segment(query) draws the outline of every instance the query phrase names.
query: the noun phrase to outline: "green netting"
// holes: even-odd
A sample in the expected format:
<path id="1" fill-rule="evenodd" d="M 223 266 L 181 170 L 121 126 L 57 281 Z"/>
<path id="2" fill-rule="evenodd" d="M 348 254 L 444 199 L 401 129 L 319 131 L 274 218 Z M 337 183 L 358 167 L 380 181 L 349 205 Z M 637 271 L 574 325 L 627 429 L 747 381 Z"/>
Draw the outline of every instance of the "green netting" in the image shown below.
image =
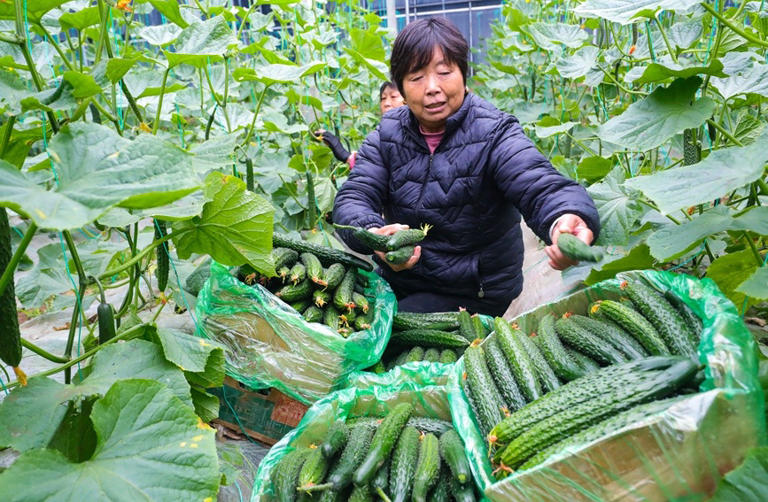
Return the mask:
<path id="1" fill-rule="evenodd" d="M 740 465 L 749 449 L 767 443 L 763 395 L 758 378 L 758 365 L 755 342 L 731 302 L 724 297 L 713 281 L 665 272 L 643 271 L 643 275 L 660 290 L 674 292 L 703 319 L 704 329 L 699 349 L 699 359 L 706 367 L 706 378 L 698 393 L 675 402 L 668 409 L 589 443 L 571 447 L 530 470 L 519 472 L 498 483 L 492 478 L 487 445 L 469 411 L 469 405 L 460 386 L 464 365 L 460 359 L 455 366 L 449 385 L 453 423 L 464 441 L 475 479 L 488 498 L 494 501 L 528 500 L 533 501 L 564 500 L 705 500 L 712 492 L 722 474 Z M 618 299 L 619 295 L 618 281 L 610 280 L 531 311 L 514 320 L 525 333 L 535 330 L 541 316 L 552 313 L 559 315 L 568 312 L 584 313 L 589 303 L 600 298 Z"/>
<path id="2" fill-rule="evenodd" d="M 369 279 L 365 295 L 375 299 L 372 305 L 374 316 L 370 329 L 356 332 L 345 338 L 327 326 L 317 323 L 308 323 L 294 310 L 261 285 L 250 286 L 240 282 L 225 266 L 212 262 L 210 276 L 199 294 L 196 309 L 198 324 L 197 335 L 217 341 L 226 346 L 227 374 L 254 389 L 273 387 L 309 405 L 345 384 L 349 373 L 371 366 L 379 360 L 389 340 L 393 318 L 396 311 L 396 299 L 389 285 L 376 274 L 358 270 Z"/>
<path id="3" fill-rule="evenodd" d="M 282 438 L 270 451 L 259 466 L 251 499 L 252 502 L 275 500 L 270 480 L 274 468 L 285 455 L 298 447 L 307 447 L 311 444 L 322 442 L 331 424 L 337 420 L 365 416 L 383 416 L 399 403 L 408 402 L 414 406 L 414 415 L 447 420 L 451 419 L 448 400 L 447 389 L 444 384 L 452 371 L 452 365 L 422 362 L 416 362 L 397 367 L 384 374 L 374 376 L 370 373 L 366 381 L 358 381 L 356 387 L 350 387 L 333 393 L 315 403 L 307 412 L 295 430 Z"/>

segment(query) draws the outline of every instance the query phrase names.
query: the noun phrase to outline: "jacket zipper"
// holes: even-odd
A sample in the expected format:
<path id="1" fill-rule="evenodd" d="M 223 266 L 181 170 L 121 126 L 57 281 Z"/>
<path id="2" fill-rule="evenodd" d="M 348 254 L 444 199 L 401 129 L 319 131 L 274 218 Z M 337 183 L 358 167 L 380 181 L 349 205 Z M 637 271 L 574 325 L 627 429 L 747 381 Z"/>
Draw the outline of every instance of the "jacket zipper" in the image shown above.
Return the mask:
<path id="1" fill-rule="evenodd" d="M 420 197 L 420 208 L 423 209 L 424 207 L 424 197 L 426 186 L 428 181 L 432 166 L 433 159 L 433 155 L 432 153 L 429 155 L 428 168 L 423 181 L 422 186 Z"/>

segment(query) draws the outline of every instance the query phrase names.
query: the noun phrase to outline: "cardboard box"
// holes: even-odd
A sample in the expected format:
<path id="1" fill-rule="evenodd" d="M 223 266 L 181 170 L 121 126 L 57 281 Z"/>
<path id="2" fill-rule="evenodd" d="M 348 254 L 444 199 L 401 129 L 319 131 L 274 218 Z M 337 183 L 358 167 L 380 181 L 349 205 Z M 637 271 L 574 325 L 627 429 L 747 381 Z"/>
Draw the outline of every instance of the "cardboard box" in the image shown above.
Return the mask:
<path id="1" fill-rule="evenodd" d="M 260 390 L 253 390 L 227 376 L 223 387 L 208 390 L 220 399 L 219 418 L 214 421 L 237 431 L 246 433 L 254 439 L 265 444 L 272 445 L 296 427 L 309 407 L 273 388 Z"/>

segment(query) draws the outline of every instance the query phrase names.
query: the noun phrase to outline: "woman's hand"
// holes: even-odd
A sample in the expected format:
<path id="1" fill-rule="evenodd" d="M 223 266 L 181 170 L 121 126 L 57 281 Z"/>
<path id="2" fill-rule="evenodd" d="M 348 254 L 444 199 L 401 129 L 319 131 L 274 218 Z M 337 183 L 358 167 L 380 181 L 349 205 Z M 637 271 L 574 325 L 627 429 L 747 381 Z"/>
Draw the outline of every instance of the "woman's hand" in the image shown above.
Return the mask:
<path id="1" fill-rule="evenodd" d="M 380 257 L 393 271 L 398 272 L 412 268 L 420 258 L 421 252 L 421 246 L 415 246 L 414 253 L 409 260 L 401 264 L 392 264 L 386 260 L 386 253 L 381 251 L 374 251 L 376 255 Z M 405 230 L 409 229 L 409 225 L 397 224 L 390 224 L 379 228 L 375 227 L 369 228 L 368 231 L 380 235 L 391 235 L 401 230 Z"/>
<path id="2" fill-rule="evenodd" d="M 557 241 L 560 234 L 569 233 L 574 235 L 587 244 L 591 244 L 594 237 L 593 233 L 588 227 L 581 217 L 569 213 L 560 217 L 552 230 L 551 240 L 553 244 L 543 249 L 549 258 L 549 265 L 556 270 L 562 270 L 579 263 L 576 261 L 572 260 L 564 255 L 557 246 Z"/>

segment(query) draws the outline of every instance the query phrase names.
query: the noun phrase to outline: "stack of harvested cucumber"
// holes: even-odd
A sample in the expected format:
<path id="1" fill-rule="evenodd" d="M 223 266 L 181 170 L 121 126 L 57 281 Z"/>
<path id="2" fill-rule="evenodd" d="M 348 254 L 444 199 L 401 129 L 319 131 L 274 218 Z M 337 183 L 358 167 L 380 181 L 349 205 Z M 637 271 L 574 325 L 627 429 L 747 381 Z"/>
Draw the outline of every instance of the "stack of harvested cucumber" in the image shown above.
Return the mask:
<path id="1" fill-rule="evenodd" d="M 622 292 L 628 297 L 619 301 L 603 300 L 591 304 L 586 315 L 567 313 L 558 319 L 548 314 L 540 319 L 537 331 L 529 336 L 500 318 L 495 318 L 495 335 L 481 345 L 474 343 L 464 352 L 464 375 L 462 385 L 479 427 L 491 446 L 495 471 L 500 479 L 514 470 L 531 468 L 568 445 L 604 434 L 607 428 L 622 427 L 670 403 L 657 401 L 688 391 L 695 392 L 704 374 L 695 358 L 702 325 L 700 319 L 679 299 L 663 295 L 634 275 L 620 276 Z"/>
<path id="2" fill-rule="evenodd" d="M 462 355 L 465 348 L 476 339 L 484 339 L 490 332 L 477 314 L 470 315 L 465 309 L 458 312 L 440 312 L 424 313 L 398 312 L 393 321 L 393 329 L 389 344 L 383 356 L 382 360 L 367 370 L 379 373 L 409 362 L 421 361 L 436 362 L 449 364 L 454 362 Z"/>
<path id="3" fill-rule="evenodd" d="M 425 238 L 431 226 L 426 224 L 419 229 L 411 229 L 401 230 L 391 235 L 382 235 L 374 233 L 360 227 L 341 225 L 333 225 L 338 229 L 347 230 L 351 231 L 360 244 L 367 247 L 371 252 L 376 251 L 385 252 L 386 261 L 392 264 L 397 265 L 404 263 L 410 259 L 414 253 L 416 245 Z"/>
<path id="4" fill-rule="evenodd" d="M 474 484 L 462 441 L 450 422 L 413 416 L 413 406 L 407 402 L 396 405 L 385 417 L 369 417 L 335 421 L 330 427 L 323 442 L 294 450 L 283 457 L 272 472 L 273 491 L 279 501 L 370 501 L 379 500 L 399 502 L 410 500 L 419 502 L 456 500 L 469 502 L 475 500 Z"/>
<path id="5" fill-rule="evenodd" d="M 268 277 L 258 274 L 249 266 L 241 266 L 238 271 L 238 278 L 247 284 L 260 283 L 301 314 L 307 322 L 316 322 L 325 324 L 345 337 L 353 332 L 368 329 L 372 323 L 374 298 L 364 296 L 368 277 L 357 272 L 359 268 L 371 270 L 372 266 L 367 262 L 345 252 L 307 242 L 290 239 L 275 234 L 272 255 L 277 273 L 276 277 Z"/>

